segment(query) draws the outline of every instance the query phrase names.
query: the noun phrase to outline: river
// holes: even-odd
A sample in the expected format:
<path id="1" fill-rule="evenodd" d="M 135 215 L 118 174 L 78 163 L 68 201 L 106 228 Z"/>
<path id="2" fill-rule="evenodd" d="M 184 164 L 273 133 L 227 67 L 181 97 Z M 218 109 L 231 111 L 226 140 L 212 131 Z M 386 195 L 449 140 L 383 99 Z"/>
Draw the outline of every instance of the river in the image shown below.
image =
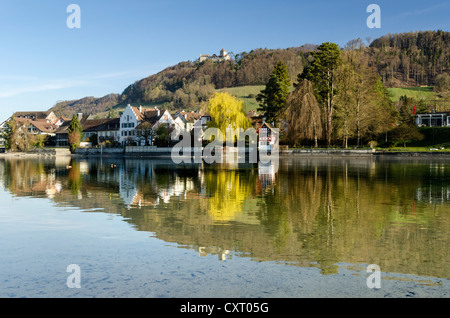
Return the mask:
<path id="1" fill-rule="evenodd" d="M 247 164 L 175 164 L 165 159 L 113 158 L 74 159 L 69 157 L 36 159 L 0 159 L 0 297 L 147 297 L 151 298 L 182 297 L 278 297 L 450 297 L 450 162 L 445 160 L 418 159 L 334 158 L 280 158 L 279 165 Z M 368 265 L 376 265 L 380 272 L 368 271 Z"/>

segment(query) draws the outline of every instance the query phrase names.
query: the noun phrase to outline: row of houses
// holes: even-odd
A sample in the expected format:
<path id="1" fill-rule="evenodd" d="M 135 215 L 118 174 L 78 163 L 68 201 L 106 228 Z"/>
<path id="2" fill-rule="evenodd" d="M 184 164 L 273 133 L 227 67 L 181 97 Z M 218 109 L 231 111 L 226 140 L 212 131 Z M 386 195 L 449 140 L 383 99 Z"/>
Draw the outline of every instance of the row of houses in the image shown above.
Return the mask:
<path id="1" fill-rule="evenodd" d="M 127 105 L 123 112 L 119 118 L 95 119 L 90 119 L 79 112 L 78 116 L 83 130 L 85 139 L 92 139 L 95 135 L 99 142 L 108 141 L 119 144 L 123 146 L 132 144 L 139 145 L 152 144 L 152 138 L 147 138 L 138 132 L 147 129 L 156 130 L 159 126 L 164 125 L 173 129 L 178 133 L 184 130 L 190 131 L 196 127 L 204 129 L 211 116 L 205 114 L 201 114 L 197 112 L 191 112 L 179 111 L 172 114 L 168 110 L 163 111 L 156 107 L 152 109 Z M 68 140 L 70 120 L 64 122 L 55 132 L 57 146 L 65 146 L 69 144 Z M 144 127 L 145 123 L 149 125 Z"/>
<path id="2" fill-rule="evenodd" d="M 164 125 L 174 130 L 178 135 L 185 131 L 191 132 L 196 129 L 204 130 L 211 118 L 208 114 L 204 114 L 192 111 L 188 112 L 182 111 L 178 111 L 171 113 L 166 110 L 162 110 L 157 107 L 153 108 L 146 108 L 127 105 L 120 117 L 116 118 L 90 119 L 89 115 L 78 113 L 77 115 L 83 130 L 84 141 L 93 141 L 93 138 L 98 138 L 94 141 L 99 142 L 109 141 L 114 144 L 123 146 L 130 145 L 153 145 L 153 139 L 148 137 L 148 135 L 152 136 L 159 126 Z M 69 146 L 69 129 L 71 118 L 57 117 L 53 111 L 46 112 L 18 112 L 14 113 L 15 120 L 27 123 L 26 127 L 30 133 L 38 134 L 42 134 L 50 136 L 56 146 Z M 264 117 L 255 113 L 249 113 L 253 126 L 261 134 L 260 143 L 264 146 L 269 145 L 271 141 L 270 126 L 264 121 Z M 151 129 L 153 133 L 150 133 L 145 136 L 141 131 Z M 9 119 L 0 126 L 1 130 Z"/>

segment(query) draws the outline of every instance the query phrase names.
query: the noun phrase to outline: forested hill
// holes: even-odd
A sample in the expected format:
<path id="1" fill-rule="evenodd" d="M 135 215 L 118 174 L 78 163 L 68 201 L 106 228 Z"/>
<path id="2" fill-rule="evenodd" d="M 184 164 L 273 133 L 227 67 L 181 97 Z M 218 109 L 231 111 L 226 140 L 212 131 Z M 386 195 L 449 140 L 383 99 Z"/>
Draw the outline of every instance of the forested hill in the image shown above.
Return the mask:
<path id="1" fill-rule="evenodd" d="M 385 86 L 390 87 L 420 86 L 423 85 L 430 86 L 435 84 L 435 79 L 437 75 L 450 72 L 450 32 L 439 31 L 414 32 L 398 34 L 389 34 L 374 40 L 366 50 L 370 57 L 371 62 L 376 68 L 383 79 Z"/>
<path id="2" fill-rule="evenodd" d="M 134 83 L 125 89 L 121 96 L 123 102 L 128 103 L 172 103 L 175 108 L 183 107 L 189 108 L 207 100 L 212 92 L 217 89 L 250 85 L 261 85 L 265 84 L 278 61 L 284 61 L 292 78 L 302 71 L 309 53 L 316 46 L 305 46 L 285 49 L 256 49 L 249 52 L 245 52 L 234 55 L 230 61 L 219 62 L 205 61 L 200 63 L 197 61 L 180 63 L 176 66 L 170 67 L 155 75 L 150 76 Z"/>
<path id="3" fill-rule="evenodd" d="M 97 114 L 105 111 L 119 104 L 120 102 L 120 94 L 109 94 L 105 96 L 100 98 L 92 97 L 85 97 L 79 100 L 63 101 L 59 102 L 54 106 L 50 110 L 59 116 L 70 118 L 75 114 L 80 112 L 87 114 Z"/>
<path id="4" fill-rule="evenodd" d="M 302 45 L 304 46 L 281 49 L 258 49 L 237 54 L 231 54 L 232 60 L 223 62 L 204 61 L 200 63 L 196 61 L 186 61 L 165 69 L 158 73 L 137 81 L 126 88 L 120 95 L 114 94 L 108 95 L 102 98 L 85 98 L 80 100 L 61 102 L 51 108 L 59 114 L 71 115 L 77 112 L 87 112 L 93 114 L 104 112 L 114 105 L 139 104 L 145 105 L 159 104 L 176 109 L 194 109 L 206 101 L 216 89 L 252 85 L 264 85 L 268 80 L 273 69 L 278 61 L 282 61 L 286 65 L 292 80 L 296 79 L 298 74 L 312 61 L 311 53 L 318 45 Z M 442 31 L 423 31 L 398 34 L 388 34 L 371 42 L 370 46 L 365 46 L 361 40 L 351 40 L 345 49 L 352 49 L 359 50 L 369 60 L 369 64 L 373 65 L 387 87 L 406 87 L 426 85 L 433 85 L 437 75 L 450 71 L 450 33 Z"/>

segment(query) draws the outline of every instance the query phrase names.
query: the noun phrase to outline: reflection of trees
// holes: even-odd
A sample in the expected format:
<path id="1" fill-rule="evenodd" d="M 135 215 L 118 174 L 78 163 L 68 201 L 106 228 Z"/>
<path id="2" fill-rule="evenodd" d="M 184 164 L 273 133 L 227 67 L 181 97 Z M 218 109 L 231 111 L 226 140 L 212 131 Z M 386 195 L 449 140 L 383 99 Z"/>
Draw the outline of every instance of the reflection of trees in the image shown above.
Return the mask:
<path id="1" fill-rule="evenodd" d="M 251 173 L 251 170 L 240 170 L 215 168 L 215 170 L 206 170 L 204 174 L 204 184 L 207 190 L 208 196 L 208 214 L 216 221 L 232 221 L 236 216 L 238 214 L 243 212 L 243 203 L 250 195 L 253 189 L 256 180 L 255 175 Z"/>
<path id="2" fill-rule="evenodd" d="M 75 161 L 72 161 L 68 173 L 68 184 L 69 188 L 71 191 L 72 195 L 77 196 L 78 196 L 81 188 L 82 182 L 82 177 L 80 169 L 80 163 Z"/>
<path id="3" fill-rule="evenodd" d="M 10 191 L 19 195 L 39 195 L 38 190 L 58 179 L 66 190 L 51 198 L 58 203 L 78 206 L 87 211 L 94 208 L 101 208 L 106 212 L 120 214 L 137 229 L 154 233 L 162 240 L 214 253 L 225 250 L 241 252 L 258 260 L 274 260 L 319 267 L 324 274 L 335 273 L 339 262 L 363 264 L 372 263 L 380 265 L 383 270 L 448 277 L 450 256 L 448 250 L 450 223 L 447 212 L 449 203 L 443 196 L 443 189 L 448 189 L 450 177 L 448 165 L 432 165 L 428 163 L 404 163 L 389 162 L 377 164 L 368 160 L 302 160 L 283 161 L 273 182 L 264 192 L 260 185 L 257 167 L 180 166 L 157 164 L 142 160 L 116 162 L 118 167 L 111 167 L 109 162 L 90 160 L 87 174 L 77 160 L 71 163 L 72 168 L 68 170 L 64 167 L 56 168 L 52 162 L 25 160 L 0 161 L 3 166 L 3 182 Z M 150 204 L 134 205 L 128 210 L 119 194 L 122 174 L 128 183 L 135 188 L 141 202 Z M 174 195 L 169 200 L 154 204 L 162 190 Z M 76 200 L 73 194 L 83 193 L 83 200 Z M 430 269 L 429 263 L 437 264 Z"/>
<path id="4" fill-rule="evenodd" d="M 4 187 L 9 189 L 13 193 L 17 195 L 32 195 L 36 193 L 36 189 L 35 185 L 40 182 L 44 182 L 44 187 L 42 192 L 45 192 L 45 181 L 49 178 L 51 178 L 51 170 L 45 165 L 44 161 L 40 161 L 36 162 L 28 160 L 4 160 Z"/>

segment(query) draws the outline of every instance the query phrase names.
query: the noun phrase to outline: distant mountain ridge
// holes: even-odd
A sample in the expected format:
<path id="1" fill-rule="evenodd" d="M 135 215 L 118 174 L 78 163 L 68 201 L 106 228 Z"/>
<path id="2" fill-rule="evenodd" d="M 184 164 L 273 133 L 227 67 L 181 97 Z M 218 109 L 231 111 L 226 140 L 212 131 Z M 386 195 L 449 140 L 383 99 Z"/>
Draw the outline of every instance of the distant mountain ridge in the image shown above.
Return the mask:
<path id="1" fill-rule="evenodd" d="M 121 94 L 109 94 L 101 98 L 87 97 L 77 100 L 59 102 L 50 109 L 57 114 L 69 117 L 78 112 L 88 113 L 94 115 L 106 112 L 109 108 L 127 104 L 160 105 L 172 109 L 197 109 L 208 100 L 211 95 L 216 89 L 265 84 L 277 62 L 282 61 L 287 67 L 290 76 L 293 81 L 311 61 L 311 52 L 318 46 L 313 44 L 307 44 L 302 46 L 283 49 L 266 49 L 261 48 L 237 54 L 229 53 L 231 57 L 230 61 L 215 62 L 210 60 L 202 61 L 185 61 L 165 69 L 158 73 L 139 80 L 125 88 Z M 372 41 L 367 48 L 360 39 L 350 41 L 345 49 L 351 49 L 360 50 L 373 66 L 382 78 L 386 87 L 395 87 L 428 86 L 433 85 L 437 75 L 450 72 L 450 32 L 439 31 L 424 31 L 395 34 L 388 34 Z"/>

